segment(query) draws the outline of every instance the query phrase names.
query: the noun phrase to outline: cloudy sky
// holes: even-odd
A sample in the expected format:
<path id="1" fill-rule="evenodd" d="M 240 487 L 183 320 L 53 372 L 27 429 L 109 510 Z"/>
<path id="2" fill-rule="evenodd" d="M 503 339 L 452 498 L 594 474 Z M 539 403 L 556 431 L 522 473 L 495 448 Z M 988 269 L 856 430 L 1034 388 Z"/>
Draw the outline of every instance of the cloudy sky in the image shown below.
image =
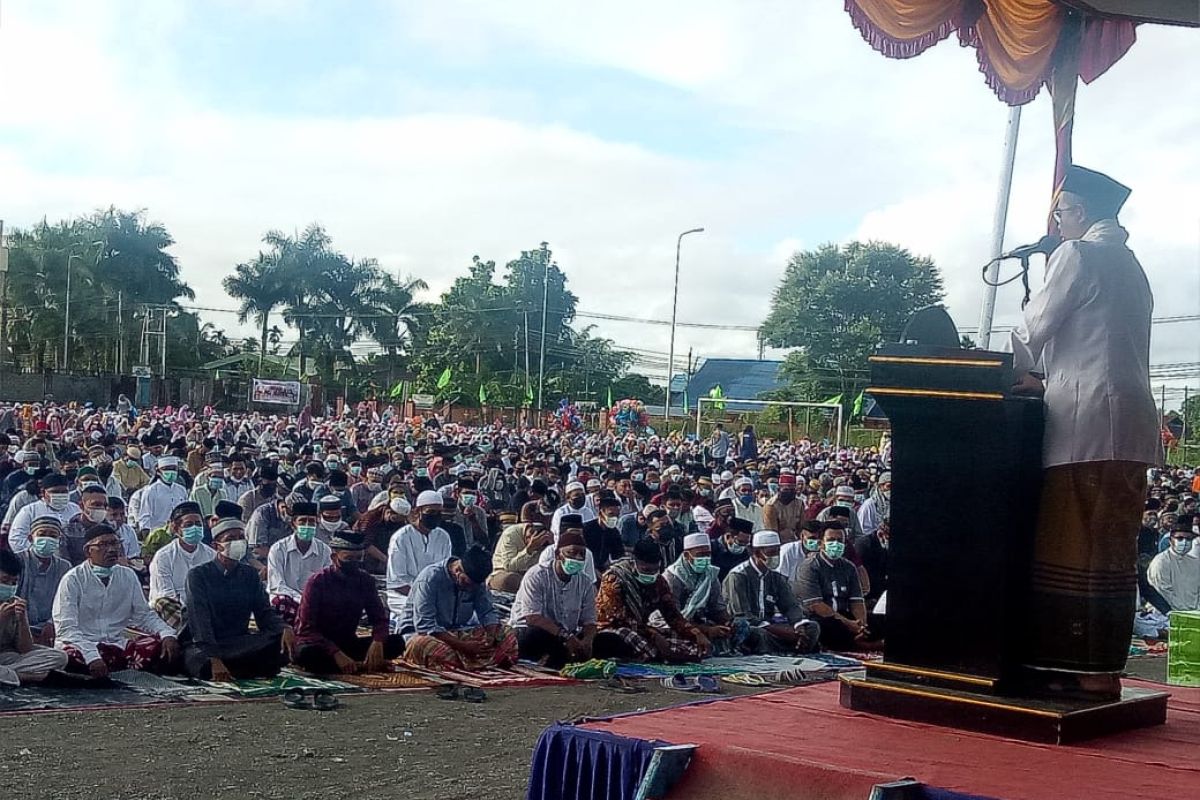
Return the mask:
<path id="1" fill-rule="evenodd" d="M 547 240 L 587 313 L 669 319 L 675 236 L 697 225 L 708 230 L 685 240 L 679 320 L 753 327 L 761 322 L 790 252 L 823 243 L 880 237 L 934 258 L 945 275 L 951 312 L 963 330 L 977 327 L 982 293 L 978 266 L 987 259 L 1007 110 L 987 88 L 970 52 L 949 41 L 908 62 L 889 61 L 867 47 L 836 0 L 721 2 L 428 2 L 240 0 L 58 2 L 54 0 L 0 0 L 0 214 L 11 227 L 112 206 L 143 208 L 172 231 L 183 272 L 203 307 L 232 308 L 219 280 L 238 262 L 254 256 L 264 230 L 322 222 L 339 248 L 444 289 L 478 254 L 501 263 Z M 1076 162 L 1105 170 L 1136 189 L 1122 217 L 1155 291 L 1157 318 L 1200 312 L 1200 31 L 1144 26 L 1131 53 L 1077 99 Z M 1053 151 L 1049 101 L 1044 94 L 1024 109 L 1007 245 L 1038 239 L 1046 215 Z M 753 332 L 680 329 L 676 349 L 706 357 L 755 355 Z M 1200 322 L 1156 324 L 1152 362 L 1200 362 Z M 599 320 L 597 329 L 623 346 L 665 355 L 668 327 Z M 1001 289 L 996 324 L 1018 320 L 1019 289 Z M 211 312 L 206 318 L 233 331 L 233 315 Z"/>

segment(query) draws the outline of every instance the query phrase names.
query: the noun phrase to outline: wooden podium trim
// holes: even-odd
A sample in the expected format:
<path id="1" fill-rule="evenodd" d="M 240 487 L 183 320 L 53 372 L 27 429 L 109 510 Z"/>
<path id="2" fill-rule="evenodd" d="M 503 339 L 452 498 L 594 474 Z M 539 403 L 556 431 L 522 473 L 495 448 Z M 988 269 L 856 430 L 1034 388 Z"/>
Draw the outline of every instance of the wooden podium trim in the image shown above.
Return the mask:
<path id="1" fill-rule="evenodd" d="M 868 387 L 865 391 L 873 395 L 885 395 L 920 397 L 928 397 L 953 399 L 1000 401 L 1005 398 L 1002 393 L 941 390 L 929 389 L 885 388 Z"/>
<path id="2" fill-rule="evenodd" d="M 984 700 L 973 697 L 954 696 L 954 702 L 969 705 L 1017 712 L 1028 715 L 1055 718 L 1063 715 L 1058 712 L 1036 709 L 1013 704 Z M 942 699 L 947 696 L 942 693 L 894 685 L 872 684 L 871 688 L 880 691 L 933 699 Z M 838 677 L 842 684 L 855 681 L 855 675 L 842 675 Z"/>
<path id="3" fill-rule="evenodd" d="M 994 688 L 997 680 L 974 676 L 925 668 L 921 668 L 891 663 L 883 662 L 870 662 L 866 665 L 870 671 L 893 672 L 922 677 L 954 683 L 960 683 L 989 688 Z"/>
<path id="4" fill-rule="evenodd" d="M 955 359 L 924 357 L 894 356 L 869 356 L 868 361 L 875 363 L 892 363 L 938 365 L 996 368 L 1004 366 L 1004 362 L 997 360 Z"/>

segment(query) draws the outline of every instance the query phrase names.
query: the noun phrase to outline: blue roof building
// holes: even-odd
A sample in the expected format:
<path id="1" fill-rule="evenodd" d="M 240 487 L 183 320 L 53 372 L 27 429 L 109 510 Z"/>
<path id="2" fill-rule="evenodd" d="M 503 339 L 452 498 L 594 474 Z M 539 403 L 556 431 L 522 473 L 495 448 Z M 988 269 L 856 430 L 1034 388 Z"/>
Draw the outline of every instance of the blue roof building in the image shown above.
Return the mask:
<path id="1" fill-rule="evenodd" d="M 782 388 L 785 384 L 779 372 L 784 362 L 752 359 L 733 359 L 711 358 L 705 360 L 687 384 L 687 396 L 693 413 L 696 399 L 709 396 L 709 392 L 716 386 L 720 384 L 724 397 L 757 400 L 764 394 Z M 761 410 L 762 406 L 726 402 L 726 411 L 748 411 Z M 672 397 L 672 409 L 682 409 L 683 398 L 681 393 Z"/>

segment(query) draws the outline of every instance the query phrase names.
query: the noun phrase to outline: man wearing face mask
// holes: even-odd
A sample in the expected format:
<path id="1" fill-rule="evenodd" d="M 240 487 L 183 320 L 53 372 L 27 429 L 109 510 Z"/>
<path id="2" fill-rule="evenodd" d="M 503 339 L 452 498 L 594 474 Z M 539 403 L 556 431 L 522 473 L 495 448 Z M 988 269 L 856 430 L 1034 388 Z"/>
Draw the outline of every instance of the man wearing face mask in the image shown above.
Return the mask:
<path id="1" fill-rule="evenodd" d="M 202 516 L 206 518 L 212 516 L 217 502 L 223 499 L 226 482 L 225 475 L 225 463 L 220 454 L 211 454 L 209 460 L 206 471 L 198 475 L 190 495 L 190 499 L 201 507 Z"/>
<path id="2" fill-rule="evenodd" d="M 825 526 L 821 552 L 814 558 L 802 563 L 798 574 L 796 593 L 804 605 L 816 618 L 820 626 L 822 640 L 828 648 L 836 650 L 863 649 L 876 649 L 878 645 L 872 644 L 867 626 L 867 613 L 864 595 L 860 584 L 858 570 L 844 556 L 846 549 L 844 524 L 829 521 Z"/>
<path id="3" fill-rule="evenodd" d="M 750 558 L 729 572 L 723 586 L 730 612 L 735 619 L 742 620 L 749 626 L 749 633 L 744 646 L 751 653 L 803 653 L 816 651 L 821 631 L 797 600 L 787 579 L 779 573 L 781 544 L 777 533 L 772 531 L 758 531 L 754 535 L 750 549 Z M 776 616 L 783 616 L 788 621 L 781 623 L 772 622 Z"/>
<path id="4" fill-rule="evenodd" d="M 14 517 L 8 536 L 9 549 L 18 554 L 30 547 L 29 536 L 30 525 L 34 519 L 44 516 L 55 516 L 65 525 L 71 520 L 79 516 L 81 508 L 68 500 L 68 482 L 64 476 L 56 474 L 48 474 L 40 481 L 41 499 L 25 506 Z"/>
<path id="5" fill-rule="evenodd" d="M 41 459 L 35 451 L 24 451 L 19 454 L 15 470 L 0 483 L 0 507 L 5 506 L 30 481 L 43 472 L 40 466 Z"/>
<path id="6" fill-rule="evenodd" d="M 804 520 L 804 504 L 797 499 L 797 482 L 794 474 L 786 473 L 781 475 L 778 480 L 778 492 L 767 501 L 762 510 L 763 524 L 766 529 L 777 531 L 783 544 L 795 541 L 799 535 L 800 527 Z"/>
<path id="7" fill-rule="evenodd" d="M 36 643 L 48 646 L 54 644 L 53 603 L 59 584 L 71 567 L 69 562 L 58 556 L 64 527 L 57 517 L 47 515 L 35 519 L 31 526 L 31 547 L 16 556 L 21 562 L 22 568 L 16 594 L 26 603 L 26 618 Z"/>
<path id="8" fill-rule="evenodd" d="M 56 646 L 69 656 L 68 668 L 84 672 L 95 678 L 107 678 L 110 672 L 128 669 L 156 669 L 175 663 L 180 654 L 175 630 L 152 611 L 146 603 L 138 577 L 132 570 L 117 563 L 121 545 L 114 531 L 107 524 L 98 524 L 89 529 L 85 545 L 89 560 L 69 570 L 61 582 L 53 605 L 53 618 L 56 634 Z M 125 634 L 128 627 L 144 633 L 132 638 Z"/>
<path id="9" fill-rule="evenodd" d="M 872 536 L 880 526 L 882 522 L 890 517 L 890 499 L 892 483 L 890 471 L 885 471 L 879 475 L 878 479 L 868 498 L 863 502 L 858 511 L 858 519 L 862 530 L 865 536 Z"/>
<path id="10" fill-rule="evenodd" d="M 404 651 L 403 636 L 390 634 L 388 612 L 379 597 L 374 580 L 362 567 L 366 545 L 363 534 L 347 530 L 338 533 L 330 541 L 332 564 L 311 577 L 304 587 L 297 616 L 294 661 L 300 667 L 316 674 L 350 674 L 363 670 L 370 672 L 383 672 L 388 660 L 399 657 Z M 365 616 L 371 627 L 371 637 L 357 636 L 359 621 Z"/>
<path id="11" fill-rule="evenodd" d="M 714 653 L 727 654 L 736 653 L 749 634 L 748 625 L 743 621 L 733 619 L 728 610 L 717 568 L 711 564 L 712 544 L 706 534 L 694 533 L 684 538 L 682 555 L 664 570 L 664 577 L 684 618 L 698 629 L 712 642 Z M 660 615 L 652 618 L 652 624 L 663 628 L 663 621 Z"/>
<path id="12" fill-rule="evenodd" d="M 442 562 L 452 556 L 450 535 L 441 527 L 444 501 L 441 494 L 433 490 L 425 490 L 418 495 L 415 510 L 416 517 L 414 521 L 401 527 L 392 538 L 388 546 L 388 558 L 386 584 L 389 609 L 398 617 L 402 617 L 415 579 L 428 566 Z"/>
<path id="13" fill-rule="evenodd" d="M 65 653 L 37 643 L 28 620 L 29 611 L 28 604 L 18 593 L 25 566 L 19 557 L 7 551 L 0 551 L 0 686 L 13 686 L 42 682 L 50 671 L 64 669 L 68 660 Z"/>
<path id="14" fill-rule="evenodd" d="M 562 516 L 566 514 L 576 514 L 582 517 L 585 524 L 595 518 L 595 513 L 586 506 L 586 494 L 584 485 L 577 481 L 572 481 L 566 485 L 566 504 L 554 511 L 550 526 L 551 531 L 557 536 L 560 530 L 560 521 Z"/>
<path id="15" fill-rule="evenodd" d="M 456 501 L 451 521 L 461 527 L 464 533 L 467 547 L 477 545 L 490 550 L 491 544 L 486 513 L 479 504 L 479 495 L 476 479 L 468 477 L 462 477 L 457 480 L 453 495 Z"/>
<path id="16" fill-rule="evenodd" d="M 90 483 L 85 486 L 80 495 L 80 514 L 67 522 L 64 528 L 62 554 L 73 566 L 80 563 L 86 558 L 83 547 L 83 539 L 88 529 L 95 524 L 105 522 L 107 518 L 107 496 L 103 488 L 98 483 Z"/>
<path id="17" fill-rule="evenodd" d="M 149 599 L 151 607 L 160 618 L 177 630 L 181 630 L 186 622 L 188 601 L 187 576 L 189 571 L 212 560 L 216 555 L 213 549 L 203 543 L 204 531 L 199 505 L 190 501 L 184 501 L 177 505 L 170 515 L 170 530 L 174 537 L 172 541 L 156 552 L 150 564 Z"/>
<path id="18" fill-rule="evenodd" d="M 272 609 L 266 592 L 256 570 L 243 562 L 247 549 L 243 523 L 238 519 L 223 519 L 213 527 L 213 538 L 216 556 L 191 570 L 187 576 L 187 625 L 183 635 L 183 661 L 187 673 L 195 679 L 225 682 L 237 679 L 274 677 L 284 664 L 281 641 L 285 625 Z M 249 632 L 250 616 L 255 620 L 256 632 Z"/>
<path id="19" fill-rule="evenodd" d="M 274 502 L 278 494 L 278 475 L 277 468 L 270 464 L 264 464 L 260 469 L 256 480 L 257 488 L 253 491 L 242 494 L 237 501 L 242 509 L 242 519 L 248 526 L 254 512 L 261 506 Z"/>
<path id="20" fill-rule="evenodd" d="M 412 585 L 412 595 L 401 618 L 399 631 L 406 636 L 405 659 L 417 665 L 432 669 L 473 669 L 511 666 L 518 658 L 518 641 L 512 630 L 501 624 L 485 584 L 491 568 L 491 559 L 482 548 L 472 547 L 461 559 L 450 557 L 425 567 Z"/>
<path id="21" fill-rule="evenodd" d="M 228 459 L 227 472 L 222 499 L 237 503 L 245 493 L 253 491 L 254 483 L 249 477 L 245 455 L 235 454 Z"/>
<path id="22" fill-rule="evenodd" d="M 750 521 L 754 530 L 758 531 L 764 529 L 762 507 L 758 505 L 754 490 L 754 483 L 749 477 L 741 476 L 735 480 L 734 485 L 735 493 L 732 499 L 735 515 L 739 518 Z"/>
<path id="23" fill-rule="evenodd" d="M 661 574 L 663 558 L 658 546 L 649 539 L 643 539 L 634 546 L 632 556 L 614 563 L 601 579 L 596 601 L 598 631 L 594 644 L 596 658 L 621 658 L 639 661 L 663 661 L 671 663 L 697 662 L 711 651 L 711 644 L 704 634 L 681 615 L 670 588 Z M 665 629 L 651 625 L 651 616 L 658 611 Z"/>
<path id="24" fill-rule="evenodd" d="M 625 557 L 625 547 L 619 531 L 621 501 L 610 492 L 605 491 L 597 502 L 599 513 L 597 518 L 584 524 L 582 528 L 582 533 L 588 550 L 591 554 L 598 574 L 603 574 L 611 563 Z"/>
<path id="25" fill-rule="evenodd" d="M 712 544 L 712 564 L 718 568 L 718 577 L 722 582 L 731 570 L 738 565 L 749 559 L 748 549 L 752 541 L 752 526 L 749 521 L 736 518 L 732 518 L 727 529 L 719 536 L 715 538 L 710 537 Z"/>
<path id="26" fill-rule="evenodd" d="M 318 524 L 319 506 L 306 501 L 293 504 L 291 520 L 294 530 L 293 535 L 275 542 L 270 548 L 267 560 L 267 590 L 272 606 L 286 625 L 294 625 L 305 585 L 310 577 L 328 567 L 332 562 L 332 552 L 326 543 L 346 530 L 345 526 L 335 529 L 326 541 L 319 537 Z"/>
<path id="27" fill-rule="evenodd" d="M 325 495 L 316 501 L 318 512 L 317 529 L 317 538 L 327 544 L 335 533 L 352 527 L 344 520 L 345 509 L 342 500 L 334 495 Z M 292 514 L 293 518 L 295 514 L 294 508 Z"/>
<path id="28" fill-rule="evenodd" d="M 539 662 L 550 669 L 560 669 L 570 662 L 581 662 L 590 659 L 593 641 L 596 633 L 595 584 L 585 576 L 587 550 L 582 533 L 576 530 L 566 530 L 559 536 L 553 560 L 548 564 L 534 564 L 522 578 L 511 612 L 521 658 Z"/>
<path id="29" fill-rule="evenodd" d="M 165 456 L 157 460 L 157 479 L 141 491 L 135 520 L 137 529 L 144 535 L 165 525 L 171 517 L 173 510 L 188 500 L 188 491 L 179 480 L 179 460 L 173 456 Z"/>
<path id="30" fill-rule="evenodd" d="M 1168 607 L 1162 611 L 1200 611 L 1200 559 L 1194 551 L 1196 538 L 1191 517 L 1186 515 L 1178 518 L 1170 535 L 1168 550 L 1160 553 L 1150 562 L 1147 575 L 1149 583 L 1159 594 Z"/>
<path id="31" fill-rule="evenodd" d="M 801 525 L 800 538 L 796 541 L 785 544 L 781 547 L 779 572 L 793 585 L 797 577 L 800 565 L 818 554 L 821 548 L 825 523 L 814 520 L 808 520 Z"/>

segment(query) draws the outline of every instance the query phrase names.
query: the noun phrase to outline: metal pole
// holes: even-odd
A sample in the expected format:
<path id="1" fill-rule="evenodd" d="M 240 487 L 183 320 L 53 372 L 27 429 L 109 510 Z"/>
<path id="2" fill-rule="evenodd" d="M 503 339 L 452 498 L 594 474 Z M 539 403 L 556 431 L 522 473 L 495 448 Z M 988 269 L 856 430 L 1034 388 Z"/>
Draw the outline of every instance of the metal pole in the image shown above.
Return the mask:
<path id="1" fill-rule="evenodd" d="M 64 324 L 63 371 L 69 370 L 70 316 L 71 265 L 72 260 L 77 256 L 69 252 L 66 267 L 66 291 Z"/>
<path id="2" fill-rule="evenodd" d="M 1018 105 L 1010 107 L 1004 143 L 1005 152 L 994 218 L 991 254 L 993 260 L 1002 254 L 1013 174 L 1022 107 Z M 989 349 L 997 290 L 998 286 L 986 285 L 981 310 L 978 335 L 978 346 L 982 349 Z M 999 272 L 999 261 L 993 261 L 987 272 L 988 284 L 994 284 L 997 280 Z"/>
<path id="3" fill-rule="evenodd" d="M 1184 397 L 1182 409 L 1182 418 L 1183 426 L 1181 432 L 1180 442 L 1185 448 L 1187 443 L 1188 433 L 1188 427 L 1189 397 L 1189 386 L 1184 386 Z"/>
<path id="4" fill-rule="evenodd" d="M 543 297 L 539 363 L 538 394 L 537 402 L 540 422 L 540 413 L 543 407 L 543 402 L 545 350 L 545 345 L 547 322 L 548 288 L 548 278 L 550 263 L 550 255 L 543 246 L 542 252 L 544 264 Z"/>
<path id="5" fill-rule="evenodd" d="M 522 399 L 522 406 L 530 393 L 530 365 L 529 342 L 528 319 L 528 310 L 523 311 L 524 323 L 524 352 L 525 374 L 525 393 Z"/>
<path id="6" fill-rule="evenodd" d="M 7 345 L 7 276 L 8 267 L 7 251 L 4 247 L 4 240 L 3 235 L 4 221 L 0 219 L 0 374 L 5 368 Z"/>
<path id="7" fill-rule="evenodd" d="M 123 329 L 123 292 L 118 291 L 118 318 L 117 322 L 118 334 L 117 357 L 117 375 L 124 374 L 124 352 Z"/>
<path id="8" fill-rule="evenodd" d="M 675 265 L 672 314 L 666 384 L 664 421 L 669 421 L 671 410 L 671 398 L 672 380 L 674 367 L 673 362 L 676 326 L 681 248 L 682 238 L 688 234 L 703 232 L 704 228 L 700 227 L 681 232 L 677 238 L 677 247 Z"/>
<path id="9" fill-rule="evenodd" d="M 167 334 L 167 323 L 168 313 L 166 307 L 160 310 L 162 314 L 161 335 L 161 375 L 165 384 L 166 374 Z"/>

